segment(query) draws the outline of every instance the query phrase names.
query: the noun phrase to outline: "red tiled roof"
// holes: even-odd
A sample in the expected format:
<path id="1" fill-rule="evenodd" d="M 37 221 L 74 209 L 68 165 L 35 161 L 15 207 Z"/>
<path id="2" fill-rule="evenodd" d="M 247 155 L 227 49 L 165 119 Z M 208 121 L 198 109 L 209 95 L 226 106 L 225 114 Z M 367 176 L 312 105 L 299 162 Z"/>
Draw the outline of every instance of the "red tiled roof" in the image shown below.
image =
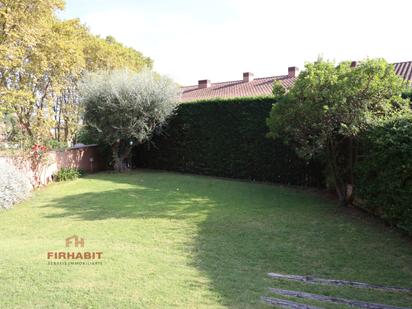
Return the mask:
<path id="1" fill-rule="evenodd" d="M 294 83 L 297 77 L 290 77 L 286 74 L 281 76 L 276 76 L 260 78 L 256 78 L 250 82 L 246 82 L 242 80 L 214 83 L 213 82 L 209 88 L 199 88 L 198 85 L 188 86 L 182 87 L 182 101 L 193 101 L 205 99 L 218 98 L 245 97 L 252 96 L 269 95 L 271 94 L 274 80 L 279 80 L 286 88 L 290 88 Z M 412 61 L 407 62 L 394 63 L 395 72 L 406 80 L 412 81 Z"/>
<path id="2" fill-rule="evenodd" d="M 288 75 L 283 76 L 277 76 L 261 78 L 256 78 L 252 81 L 248 82 L 241 80 L 216 83 L 212 83 L 209 88 L 203 88 L 199 89 L 198 85 L 182 87 L 182 101 L 193 101 L 202 99 L 219 98 L 241 97 L 267 95 L 271 94 L 274 80 L 279 80 L 286 89 L 292 86 L 296 78 L 294 77 L 288 77 Z"/>
<path id="3" fill-rule="evenodd" d="M 412 81 L 412 61 L 407 61 L 409 62 L 405 62 L 395 63 L 394 65 L 395 73 L 399 75 L 405 79 L 405 80 Z"/>

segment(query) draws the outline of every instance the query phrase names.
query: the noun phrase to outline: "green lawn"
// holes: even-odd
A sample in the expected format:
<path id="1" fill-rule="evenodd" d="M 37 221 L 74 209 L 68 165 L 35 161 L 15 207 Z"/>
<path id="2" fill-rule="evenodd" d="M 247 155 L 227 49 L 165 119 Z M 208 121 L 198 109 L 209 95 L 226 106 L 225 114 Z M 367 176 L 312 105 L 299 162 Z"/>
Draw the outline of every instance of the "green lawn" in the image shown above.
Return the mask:
<path id="1" fill-rule="evenodd" d="M 261 295 L 270 296 L 267 287 L 277 287 L 404 306 L 412 305 L 412 294 L 388 293 L 350 288 L 339 288 L 295 283 L 271 279 L 266 276 L 267 272 L 310 275 L 332 278 L 362 281 L 374 284 L 412 286 L 412 241 L 385 227 L 378 221 L 353 210 L 341 209 L 333 202 L 314 194 L 284 187 L 162 172 L 138 171 L 125 174 L 96 174 L 71 182 L 53 184 L 35 192 L 32 198 L 8 211 L 0 212 L 1 237 L 0 242 L 0 308 L 269 308 L 258 301 Z M 85 238 L 85 247 L 79 251 L 103 251 L 102 265 L 47 265 L 47 251 L 66 251 L 65 238 L 74 234 Z M 326 308 L 340 308 L 333 305 L 310 302 Z"/>

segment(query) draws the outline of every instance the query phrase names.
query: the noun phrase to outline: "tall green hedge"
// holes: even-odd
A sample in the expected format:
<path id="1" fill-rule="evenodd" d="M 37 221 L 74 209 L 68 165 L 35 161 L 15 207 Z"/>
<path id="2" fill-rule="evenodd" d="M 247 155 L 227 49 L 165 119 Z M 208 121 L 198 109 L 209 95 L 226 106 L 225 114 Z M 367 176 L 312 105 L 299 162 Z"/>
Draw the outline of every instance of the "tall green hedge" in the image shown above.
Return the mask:
<path id="1" fill-rule="evenodd" d="M 161 169 L 192 173 L 271 182 L 285 184 L 321 187 L 324 183 L 323 166 L 318 162 L 306 162 L 298 158 L 293 150 L 279 141 L 275 141 L 266 137 L 268 131 L 265 121 L 275 101 L 269 97 L 258 97 L 254 98 L 239 98 L 227 100 L 220 99 L 181 104 L 162 135 L 153 137 L 152 142 L 136 148 L 134 155 L 134 164 L 138 167 Z"/>
<path id="2" fill-rule="evenodd" d="M 412 235 L 412 117 L 408 116 L 390 120 L 382 123 L 370 128 L 363 138 L 363 153 L 357 165 L 357 195 L 360 199 L 358 205 L 379 216 L 391 224 L 403 230 Z"/>

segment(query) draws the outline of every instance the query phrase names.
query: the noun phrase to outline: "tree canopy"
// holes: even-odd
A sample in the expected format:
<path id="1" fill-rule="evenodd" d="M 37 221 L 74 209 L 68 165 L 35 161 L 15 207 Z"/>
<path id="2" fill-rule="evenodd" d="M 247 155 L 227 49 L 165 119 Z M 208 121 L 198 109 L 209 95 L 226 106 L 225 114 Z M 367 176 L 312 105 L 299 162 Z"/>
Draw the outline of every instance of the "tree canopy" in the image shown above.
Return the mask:
<path id="1" fill-rule="evenodd" d="M 126 68 L 136 72 L 152 66 L 152 60 L 141 53 L 118 42 L 113 37 L 101 38 L 92 34 L 78 19 L 66 20 L 61 20 L 56 16 L 56 12 L 64 8 L 64 1 L 58 0 L 0 0 L 0 112 L 12 114 L 16 117 L 21 136 L 27 137 L 31 143 L 54 139 L 66 142 L 71 140 L 78 129 L 80 110 L 76 84 L 86 71 L 95 71 L 106 69 Z"/>
<path id="2" fill-rule="evenodd" d="M 299 155 L 306 158 L 320 156 L 327 160 L 330 178 L 334 184 L 342 204 L 351 203 L 353 186 L 353 167 L 357 157 L 357 143 L 359 133 L 365 130 L 370 124 L 398 113 L 410 113 L 410 102 L 402 98 L 402 93 L 405 89 L 405 83 L 400 77 L 396 75 L 392 66 L 382 59 L 366 59 L 354 68 L 349 61 L 338 64 L 320 59 L 316 62 L 306 64 L 305 69 L 299 76 L 294 86 L 287 94 L 278 96 L 279 102 L 274 105 L 267 121 L 270 130 L 269 137 L 280 138 L 293 145 Z"/>
<path id="3" fill-rule="evenodd" d="M 82 82 L 80 89 L 81 98 L 85 108 L 84 121 L 90 129 L 95 130 L 103 143 L 110 144 L 112 151 L 115 170 L 121 171 L 128 167 L 124 161 L 129 158 L 130 152 L 133 146 L 148 140 L 156 130 L 160 129 L 167 119 L 173 112 L 179 101 L 180 89 L 172 80 L 150 71 L 143 71 L 139 73 L 133 73 L 129 71 L 123 70 L 119 71 L 106 71 L 87 75 Z"/>

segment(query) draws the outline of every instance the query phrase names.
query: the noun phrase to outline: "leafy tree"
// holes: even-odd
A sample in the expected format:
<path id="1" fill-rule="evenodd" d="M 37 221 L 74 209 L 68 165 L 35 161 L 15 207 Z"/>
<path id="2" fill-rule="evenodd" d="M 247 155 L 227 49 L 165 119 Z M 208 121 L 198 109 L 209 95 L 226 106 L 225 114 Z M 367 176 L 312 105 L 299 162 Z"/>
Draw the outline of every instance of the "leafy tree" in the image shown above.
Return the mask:
<path id="1" fill-rule="evenodd" d="M 320 156 L 326 161 L 328 168 L 328 173 L 335 187 L 341 204 L 346 205 L 352 203 L 353 197 L 353 173 L 358 151 L 358 140 L 359 134 L 376 121 L 400 113 L 409 113 L 410 109 L 408 101 L 400 97 L 405 86 L 403 79 L 395 74 L 393 67 L 384 60 L 380 59 L 368 59 L 361 62 L 357 67 L 352 67 L 350 62 L 344 62 L 335 67 L 334 63 L 320 59 L 314 63 L 306 64 L 305 69 L 299 76 L 293 88 L 274 105 L 267 121 L 270 131 L 269 136 L 283 139 L 294 146 L 298 154 L 305 158 Z"/>
<path id="2" fill-rule="evenodd" d="M 84 49 L 84 55 L 86 63 L 86 68 L 88 71 L 107 70 L 126 69 L 138 72 L 144 68 L 151 68 L 153 62 L 149 57 L 145 57 L 142 53 L 132 48 L 124 46 L 124 45 L 116 41 L 113 37 L 109 36 L 104 39 L 90 34 L 85 40 Z"/>
<path id="3" fill-rule="evenodd" d="M 0 0 L 0 112 L 6 112 L 14 115 L 18 122 L 21 132 L 20 136 L 26 137 L 29 143 L 42 142 L 52 139 L 69 142 L 79 128 L 81 109 L 78 96 L 77 83 L 87 71 L 95 71 L 103 69 L 126 68 L 135 71 L 139 71 L 145 68 L 151 68 L 152 63 L 151 59 L 143 56 L 140 52 L 124 46 L 111 37 L 104 39 L 91 34 L 89 30 L 76 19 L 62 21 L 57 18 L 56 11 L 64 8 L 64 0 Z"/>
<path id="4" fill-rule="evenodd" d="M 84 120 L 88 126 L 98 132 L 102 140 L 111 146 L 114 165 L 115 170 L 120 171 L 127 169 L 126 160 L 128 160 L 133 146 L 148 140 L 154 132 L 160 129 L 177 105 L 180 91 L 176 84 L 169 79 L 148 71 L 138 73 L 122 70 L 123 71 L 102 72 L 87 75 L 80 86 L 82 100 L 85 110 Z"/>
<path id="5" fill-rule="evenodd" d="M 279 80 L 275 80 L 273 84 L 272 93 L 275 97 L 276 98 L 278 98 L 284 96 L 286 93 L 287 92 L 285 88 Z"/>
<path id="6" fill-rule="evenodd" d="M 59 0 L 40 0 L 35 2 L 27 0 L 2 0 L 0 4 L 0 96 L 1 109 L 15 112 L 23 132 L 32 138 L 34 134 L 33 122 L 43 126 L 48 121 L 47 115 L 41 107 L 45 107 L 43 103 L 47 96 L 48 85 L 43 78 L 43 72 L 47 67 L 47 56 L 39 52 L 42 46 L 46 43 L 51 31 L 51 25 L 54 18 L 54 11 L 63 7 L 63 2 Z"/>
<path id="7" fill-rule="evenodd" d="M 63 74 L 64 78 L 63 84 L 64 86 L 56 97 L 55 101 L 56 121 L 56 139 L 66 141 L 71 140 L 75 135 L 79 129 L 80 117 L 82 111 L 79 102 L 77 83 L 87 71 L 92 71 L 119 69 L 126 69 L 137 72 L 152 67 L 152 60 L 141 53 L 118 42 L 112 36 L 105 39 L 93 35 L 75 19 L 70 21 L 66 21 L 69 25 L 68 29 L 62 33 L 61 37 L 73 45 L 66 44 L 68 52 L 74 53 L 73 51 L 80 53 L 80 57 L 69 66 L 70 69 Z M 69 53 L 65 59 L 71 58 Z"/>

